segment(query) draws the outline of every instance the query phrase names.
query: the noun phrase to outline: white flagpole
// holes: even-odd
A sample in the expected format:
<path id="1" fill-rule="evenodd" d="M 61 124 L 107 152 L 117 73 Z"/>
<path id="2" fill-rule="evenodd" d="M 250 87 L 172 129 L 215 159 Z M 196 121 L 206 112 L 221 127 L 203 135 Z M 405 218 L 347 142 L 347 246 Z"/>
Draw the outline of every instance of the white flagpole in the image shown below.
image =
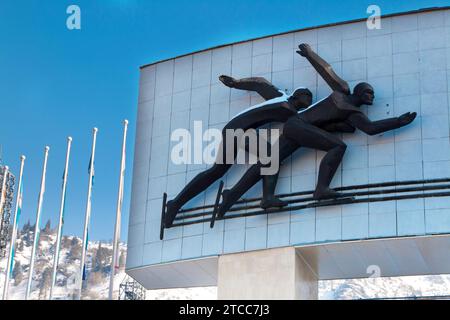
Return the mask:
<path id="1" fill-rule="evenodd" d="M 65 165 L 63 179 L 62 192 L 60 205 L 59 220 L 58 226 L 57 237 L 55 245 L 55 250 L 53 266 L 51 287 L 50 288 L 50 300 L 54 299 L 53 298 L 53 292 L 56 281 L 57 272 L 59 257 L 60 246 L 63 226 L 64 222 L 64 215 L 65 205 L 66 191 L 68 172 L 72 138 L 68 136 L 67 141 L 67 147 Z"/>
<path id="2" fill-rule="evenodd" d="M 124 120 L 124 129 L 122 146 L 121 163 L 120 167 L 119 184 L 118 197 L 117 202 L 116 217 L 114 234 L 113 245 L 113 253 L 111 265 L 110 283 L 109 292 L 109 300 L 113 300 L 114 288 L 114 279 L 116 268 L 118 268 L 119 244 L 120 240 L 121 218 L 122 205 L 123 201 L 124 181 L 125 172 L 126 152 L 126 144 L 128 124 L 128 120 Z"/>
<path id="3" fill-rule="evenodd" d="M 50 149 L 47 145 L 45 151 L 44 161 L 42 174 L 40 191 L 38 201 L 37 213 L 36 220 L 33 245 L 30 264 L 29 274 L 26 292 L 26 300 L 29 300 L 31 293 L 32 280 L 34 268 L 35 259 L 35 255 L 38 248 L 39 241 L 40 227 L 40 219 L 43 200 L 45 189 L 45 184 L 46 170 L 48 157 L 48 153 Z"/>
<path id="4" fill-rule="evenodd" d="M 82 295 L 83 279 L 83 275 L 85 270 L 85 262 L 86 254 L 88 243 L 88 235 L 90 218 L 91 210 L 91 202 L 92 186 L 94 170 L 95 151 L 96 143 L 96 138 L 98 130 L 97 128 L 93 128 L 93 141 L 92 145 L 90 165 L 89 172 L 89 180 L 88 189 L 86 210 L 84 228 L 83 236 L 82 251 L 80 267 L 80 272 L 78 292 L 78 299 L 82 300 L 81 299 Z"/>
<path id="5" fill-rule="evenodd" d="M 8 256 L 3 292 L 2 300 L 8 300 L 9 283 L 11 270 L 13 266 L 14 260 L 15 245 L 17 236 L 17 226 L 21 208 L 22 200 L 22 179 L 24 166 L 24 162 L 26 158 L 23 154 L 20 158 L 21 162 L 20 169 L 19 180 L 16 199 L 15 211 L 13 219 L 13 227 Z"/>
<path id="6" fill-rule="evenodd" d="M 1 192 L 0 197 L 0 228 L 1 228 L 3 221 L 3 210 L 4 204 L 6 201 L 6 187 L 9 170 L 9 168 L 10 167 L 6 166 L 4 168 L 2 184 Z"/>

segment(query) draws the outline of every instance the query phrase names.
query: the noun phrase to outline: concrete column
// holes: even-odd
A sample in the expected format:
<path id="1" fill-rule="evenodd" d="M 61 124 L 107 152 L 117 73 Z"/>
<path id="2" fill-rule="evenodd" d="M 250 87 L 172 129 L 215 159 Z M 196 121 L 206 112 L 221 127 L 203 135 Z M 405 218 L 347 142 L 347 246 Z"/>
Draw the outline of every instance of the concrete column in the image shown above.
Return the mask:
<path id="1" fill-rule="evenodd" d="M 313 272 L 300 256 L 296 254 L 295 248 L 291 247 L 281 248 L 241 253 L 220 256 L 218 262 L 218 300 L 225 300 L 313 300 L 318 299 L 318 282 L 317 278 Z"/>

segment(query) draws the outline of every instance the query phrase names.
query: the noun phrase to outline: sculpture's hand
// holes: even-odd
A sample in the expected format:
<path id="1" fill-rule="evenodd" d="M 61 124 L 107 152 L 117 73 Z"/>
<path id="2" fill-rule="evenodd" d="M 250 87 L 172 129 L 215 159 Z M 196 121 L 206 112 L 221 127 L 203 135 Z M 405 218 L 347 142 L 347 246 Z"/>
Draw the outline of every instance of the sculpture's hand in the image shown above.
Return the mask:
<path id="1" fill-rule="evenodd" d="M 297 51 L 298 54 L 304 57 L 308 57 L 310 54 L 312 50 L 310 46 L 308 44 L 304 43 L 303 43 L 299 45 L 299 51 Z"/>
<path id="2" fill-rule="evenodd" d="M 228 87 L 233 88 L 235 84 L 236 80 L 232 77 L 224 75 L 221 75 L 219 78 L 219 79 L 222 83 Z"/>
<path id="3" fill-rule="evenodd" d="M 405 126 L 409 124 L 414 121 L 415 117 L 416 119 L 417 114 L 416 112 L 410 113 L 412 112 L 409 112 L 402 115 L 398 118 L 398 120 L 401 126 Z"/>

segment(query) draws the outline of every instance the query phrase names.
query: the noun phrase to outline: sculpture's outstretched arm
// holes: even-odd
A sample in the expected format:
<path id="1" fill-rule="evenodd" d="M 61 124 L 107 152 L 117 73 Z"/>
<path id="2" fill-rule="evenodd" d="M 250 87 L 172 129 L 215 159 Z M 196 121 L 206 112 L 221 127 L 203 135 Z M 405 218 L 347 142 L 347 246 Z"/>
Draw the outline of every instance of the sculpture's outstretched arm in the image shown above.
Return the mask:
<path id="1" fill-rule="evenodd" d="M 222 75 L 218 79 L 227 86 L 232 88 L 257 92 L 260 95 L 266 100 L 273 99 L 282 96 L 282 94 L 279 89 L 272 84 L 264 78 L 260 77 L 255 77 L 245 78 L 237 80 L 229 76 Z"/>
<path id="2" fill-rule="evenodd" d="M 357 112 L 359 113 L 352 114 L 348 119 L 352 125 L 364 132 L 370 135 L 374 135 L 405 126 L 412 122 L 416 118 L 417 114 L 415 112 L 411 113 L 406 113 L 399 117 L 380 120 L 371 122 L 363 113 Z"/>
<path id="3" fill-rule="evenodd" d="M 314 52 L 308 44 L 300 44 L 297 53 L 306 58 L 325 81 L 334 91 L 338 91 L 342 92 L 346 94 L 350 94 L 350 91 L 348 83 L 342 79 L 336 74 L 332 68 L 327 62 Z"/>

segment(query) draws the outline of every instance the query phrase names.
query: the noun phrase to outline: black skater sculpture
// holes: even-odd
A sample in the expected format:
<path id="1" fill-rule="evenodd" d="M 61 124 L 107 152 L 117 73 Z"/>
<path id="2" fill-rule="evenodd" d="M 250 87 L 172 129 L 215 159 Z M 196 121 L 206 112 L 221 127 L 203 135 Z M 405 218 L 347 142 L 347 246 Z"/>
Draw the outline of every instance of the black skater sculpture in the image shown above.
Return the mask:
<path id="1" fill-rule="evenodd" d="M 227 163 L 227 159 L 236 159 L 238 151 L 242 141 L 238 141 L 236 136 L 233 145 L 235 150 L 226 150 L 227 142 L 226 129 L 236 130 L 240 129 L 244 131 L 251 129 L 256 129 L 259 127 L 272 122 L 284 122 L 292 116 L 298 113 L 300 109 L 310 106 L 312 102 L 312 94 L 307 88 L 298 88 L 290 96 L 280 90 L 263 78 L 256 77 L 237 80 L 224 75 L 219 78 L 226 86 L 237 89 L 255 91 L 267 101 L 263 103 L 245 110 L 229 121 L 222 131 L 222 140 L 216 160 L 213 166 L 193 178 L 173 200 L 167 202 L 164 224 L 164 228 L 170 228 L 178 212 L 182 207 L 186 203 L 205 190 L 216 181 L 225 175 L 234 163 Z M 267 195 L 266 202 L 261 205 L 269 207 L 285 206 L 287 204 L 276 197 L 271 198 Z"/>
<path id="2" fill-rule="evenodd" d="M 374 98 L 374 90 L 370 84 L 364 82 L 357 84 L 351 94 L 348 83 L 337 76 L 330 65 L 320 57 L 306 44 L 300 44 L 298 53 L 309 61 L 319 74 L 333 90 L 331 95 L 297 114 L 291 116 L 284 125 L 282 134 L 279 140 L 279 164 L 301 147 L 325 151 L 326 153 L 320 165 L 317 185 L 313 197 L 318 200 L 337 198 L 341 195 L 329 187 L 332 180 L 346 150 L 346 144 L 328 131 L 354 132 L 356 128 L 370 135 L 374 135 L 408 125 L 415 119 L 417 113 L 406 113 L 399 117 L 371 122 L 359 108 L 363 105 L 372 105 Z M 261 170 L 263 164 L 259 163 L 252 166 L 232 189 L 222 191 L 222 201 L 218 208 L 217 215 L 221 219 L 231 207 L 253 186 L 263 178 L 265 183 L 271 186 L 265 186 L 272 194 L 265 194 L 264 196 L 273 197 L 278 176 L 261 176 Z"/>

